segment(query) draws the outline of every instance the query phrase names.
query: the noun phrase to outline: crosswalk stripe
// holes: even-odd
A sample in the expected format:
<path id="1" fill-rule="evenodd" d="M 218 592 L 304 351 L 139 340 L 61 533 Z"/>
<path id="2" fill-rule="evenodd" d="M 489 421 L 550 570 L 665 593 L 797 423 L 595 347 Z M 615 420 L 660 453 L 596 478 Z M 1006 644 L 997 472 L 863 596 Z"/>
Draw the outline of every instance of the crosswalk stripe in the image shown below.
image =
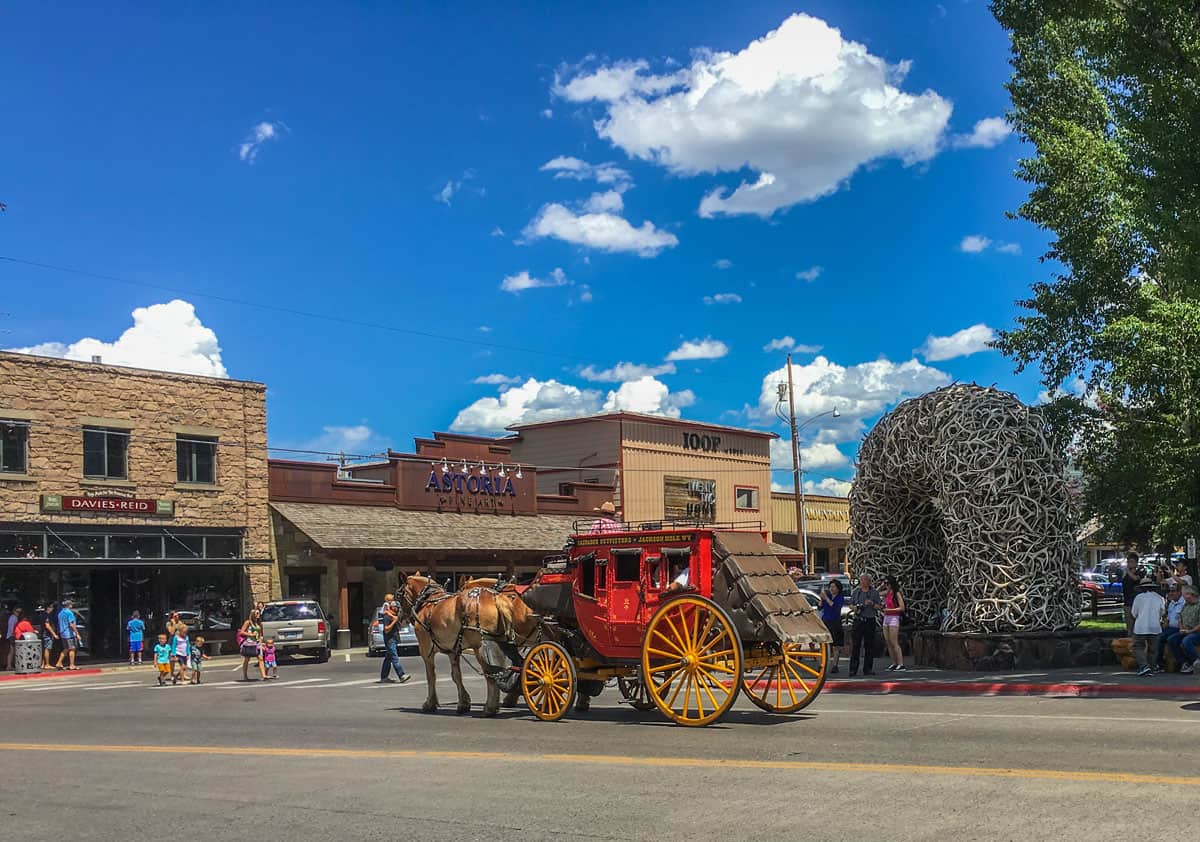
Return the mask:
<path id="1" fill-rule="evenodd" d="M 378 679 L 369 678 L 364 679 L 360 679 L 316 686 L 310 685 L 302 689 L 321 689 L 347 687 L 361 685 L 376 682 Z"/>
<path id="2" fill-rule="evenodd" d="M 92 690 L 109 689 L 142 685 L 144 682 L 136 681 L 126 681 L 126 682 L 103 684 L 65 684 L 27 688 L 22 688 L 29 692 L 44 692 L 54 690 Z"/>

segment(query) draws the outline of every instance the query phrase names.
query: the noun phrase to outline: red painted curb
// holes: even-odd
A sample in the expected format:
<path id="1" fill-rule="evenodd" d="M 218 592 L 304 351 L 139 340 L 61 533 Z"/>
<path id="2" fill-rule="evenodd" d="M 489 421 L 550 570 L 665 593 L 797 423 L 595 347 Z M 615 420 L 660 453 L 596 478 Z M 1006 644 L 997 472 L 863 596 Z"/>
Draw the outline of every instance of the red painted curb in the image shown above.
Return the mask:
<path id="1" fill-rule="evenodd" d="M 904 692 L 982 695 L 994 696 L 1005 695 L 1045 695 L 1082 697 L 1115 696 L 1200 696 L 1200 686 L 1137 684 L 1096 684 L 1062 683 L 1045 684 L 1014 682 L 948 682 L 926 681 L 868 681 L 834 680 L 825 682 L 822 692 L 866 692 L 887 694 Z"/>
<path id="2" fill-rule="evenodd" d="M 12 681 L 28 679 L 67 678 L 79 677 L 102 674 L 103 670 L 96 668 L 89 668 L 72 671 L 65 670 L 61 671 L 54 670 L 35 673 L 6 675 L 0 676 L 0 682 Z"/>

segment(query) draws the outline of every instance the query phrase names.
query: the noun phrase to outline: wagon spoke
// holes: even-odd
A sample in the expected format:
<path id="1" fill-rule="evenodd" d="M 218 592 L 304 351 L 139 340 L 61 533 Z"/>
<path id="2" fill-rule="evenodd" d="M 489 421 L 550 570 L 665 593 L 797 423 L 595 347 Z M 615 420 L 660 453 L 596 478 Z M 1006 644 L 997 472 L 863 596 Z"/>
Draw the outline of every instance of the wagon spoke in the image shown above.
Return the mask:
<path id="1" fill-rule="evenodd" d="M 683 650 L 679 648 L 679 645 L 677 641 L 669 638 L 660 631 L 656 629 L 652 633 L 663 641 L 674 650 L 673 657 L 677 657 L 683 655 Z"/>

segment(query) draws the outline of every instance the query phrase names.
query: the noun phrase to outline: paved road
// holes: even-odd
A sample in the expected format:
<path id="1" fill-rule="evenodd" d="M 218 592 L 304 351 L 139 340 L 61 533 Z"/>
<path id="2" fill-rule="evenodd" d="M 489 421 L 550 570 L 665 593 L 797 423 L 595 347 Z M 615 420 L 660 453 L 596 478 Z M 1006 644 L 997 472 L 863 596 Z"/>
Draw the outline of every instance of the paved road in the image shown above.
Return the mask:
<path id="1" fill-rule="evenodd" d="M 1140 838 L 1173 838 L 1200 790 L 1200 703 L 1185 701 L 829 694 L 798 717 L 770 717 L 742 702 L 720 725 L 688 730 L 618 704 L 615 691 L 606 691 L 587 716 L 541 724 L 522 709 L 493 718 L 454 716 L 452 684 L 438 683 L 444 709 L 439 715 L 422 715 L 423 675 L 407 686 L 375 684 L 378 660 L 285 665 L 277 682 L 244 684 L 227 668 L 209 671 L 203 686 L 155 688 L 152 673 L 120 670 L 93 677 L 0 683 L 0 766 L 6 772 L 0 804 L 0 837 L 16 839 L 106 839 L 147 834 L 225 839 L 681 839 L 793 837 L 799 839 L 1089 839 L 1133 833 Z M 468 672 L 468 683 L 478 707 L 483 681 Z"/>

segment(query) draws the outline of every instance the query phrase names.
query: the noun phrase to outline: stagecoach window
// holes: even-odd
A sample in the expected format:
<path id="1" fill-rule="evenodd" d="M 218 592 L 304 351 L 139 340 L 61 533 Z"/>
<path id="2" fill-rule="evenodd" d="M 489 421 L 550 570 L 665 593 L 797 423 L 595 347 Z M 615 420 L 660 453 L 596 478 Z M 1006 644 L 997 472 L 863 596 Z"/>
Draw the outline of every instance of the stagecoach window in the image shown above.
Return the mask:
<path id="1" fill-rule="evenodd" d="M 614 550 L 615 567 L 614 582 L 637 582 L 640 577 L 640 564 L 642 551 L 638 548 L 628 550 Z"/>
<path id="2" fill-rule="evenodd" d="M 597 568 L 595 556 L 590 554 L 579 559 L 579 574 L 580 590 L 581 594 L 591 597 L 595 596 L 595 587 Z M 600 568 L 601 572 L 604 568 Z"/>

